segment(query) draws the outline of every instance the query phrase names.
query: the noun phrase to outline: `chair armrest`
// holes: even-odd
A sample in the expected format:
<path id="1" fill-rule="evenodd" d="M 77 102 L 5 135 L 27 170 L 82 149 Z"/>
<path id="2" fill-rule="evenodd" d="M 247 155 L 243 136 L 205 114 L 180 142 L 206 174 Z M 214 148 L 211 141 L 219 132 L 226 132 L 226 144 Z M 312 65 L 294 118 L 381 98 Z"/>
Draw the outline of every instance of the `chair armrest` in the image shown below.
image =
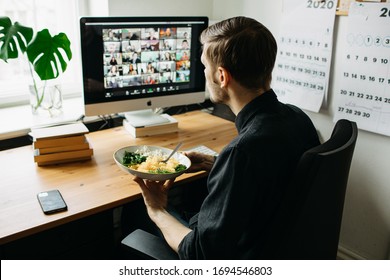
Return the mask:
<path id="1" fill-rule="evenodd" d="M 121 243 L 127 247 L 131 251 L 136 254 L 143 258 L 151 259 L 164 260 L 174 260 L 179 258 L 176 252 L 169 247 L 165 240 L 159 237 L 149 233 L 140 229 L 137 229 L 124 238 Z"/>

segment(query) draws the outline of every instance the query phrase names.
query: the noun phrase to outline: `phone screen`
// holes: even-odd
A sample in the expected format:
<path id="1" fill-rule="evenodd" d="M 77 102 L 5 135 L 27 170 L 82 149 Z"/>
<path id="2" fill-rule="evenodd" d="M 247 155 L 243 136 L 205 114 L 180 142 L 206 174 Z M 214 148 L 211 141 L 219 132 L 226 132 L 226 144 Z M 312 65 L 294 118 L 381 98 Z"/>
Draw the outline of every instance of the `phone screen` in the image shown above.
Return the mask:
<path id="1" fill-rule="evenodd" d="M 50 190 L 52 191 L 47 191 L 38 193 L 37 197 L 42 209 L 45 214 L 50 214 L 62 211 L 66 211 L 67 210 L 67 206 L 61 194 L 58 190 Z"/>

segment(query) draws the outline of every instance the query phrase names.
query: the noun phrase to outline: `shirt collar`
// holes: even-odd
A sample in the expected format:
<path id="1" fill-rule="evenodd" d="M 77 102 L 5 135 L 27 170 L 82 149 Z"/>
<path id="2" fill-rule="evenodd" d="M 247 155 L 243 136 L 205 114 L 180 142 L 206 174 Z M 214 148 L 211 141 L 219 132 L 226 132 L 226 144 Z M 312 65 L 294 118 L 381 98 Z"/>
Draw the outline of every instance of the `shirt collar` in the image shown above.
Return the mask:
<path id="1" fill-rule="evenodd" d="M 276 95 L 274 91 L 270 89 L 254 99 L 246 105 L 244 107 L 238 114 L 235 121 L 236 127 L 238 131 L 244 128 L 247 122 L 251 119 L 253 115 L 260 111 L 264 112 L 272 110 L 278 104 L 278 100 Z"/>

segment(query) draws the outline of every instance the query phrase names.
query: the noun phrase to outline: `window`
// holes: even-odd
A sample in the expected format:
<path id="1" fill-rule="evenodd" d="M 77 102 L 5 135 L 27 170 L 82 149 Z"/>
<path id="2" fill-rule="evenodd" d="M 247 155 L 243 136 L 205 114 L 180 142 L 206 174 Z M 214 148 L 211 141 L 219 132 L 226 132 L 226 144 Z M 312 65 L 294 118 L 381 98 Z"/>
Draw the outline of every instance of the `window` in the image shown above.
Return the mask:
<path id="1" fill-rule="evenodd" d="M 47 28 L 53 37 L 60 32 L 64 32 L 70 38 L 73 56 L 66 71 L 57 79 L 61 84 L 63 90 L 64 98 L 71 96 L 81 96 L 82 88 L 82 80 L 80 56 L 79 35 L 79 29 L 78 0 L 0 0 L 0 6 L 1 14 L 9 17 L 13 23 L 17 21 L 21 24 L 32 27 L 35 35 L 37 31 Z M 8 107 L 15 104 L 27 104 L 29 100 L 28 86 L 32 81 L 29 70 L 27 57 L 23 57 L 16 59 L 11 59 L 6 63 L 0 59 L 0 107 Z"/>

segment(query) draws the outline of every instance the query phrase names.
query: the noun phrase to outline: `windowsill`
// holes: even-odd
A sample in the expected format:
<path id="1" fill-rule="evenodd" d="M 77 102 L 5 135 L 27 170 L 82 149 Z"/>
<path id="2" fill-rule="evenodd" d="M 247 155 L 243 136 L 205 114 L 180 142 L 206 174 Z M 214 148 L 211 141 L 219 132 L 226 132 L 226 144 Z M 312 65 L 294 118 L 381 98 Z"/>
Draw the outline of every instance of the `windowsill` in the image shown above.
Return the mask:
<path id="1" fill-rule="evenodd" d="M 63 112 L 60 116 L 51 118 L 47 117 L 41 117 L 33 115 L 31 110 L 30 105 L 24 105 L 6 108 L 0 108 L 0 119 L 2 120 L 0 128 L 0 141 L 9 141 L 10 139 L 27 136 L 30 132 L 32 127 L 56 125 L 77 121 L 81 119 L 86 124 L 91 124 L 91 132 L 102 128 L 103 127 L 110 127 L 111 125 L 118 126 L 117 120 L 111 119 L 114 122 L 109 124 L 104 120 L 102 121 L 107 124 L 98 124 L 102 119 L 98 116 L 92 117 L 84 117 L 84 103 L 81 97 L 76 97 L 72 98 L 66 99 L 63 102 Z M 210 107 L 214 106 L 208 98 L 204 103 L 185 106 L 179 106 L 166 108 L 164 112 L 173 115 L 183 113 L 187 111 L 198 110 L 202 109 L 210 112 Z M 216 115 L 228 119 L 225 115 L 217 113 Z M 93 123 L 98 125 L 98 127 L 94 127 Z M 119 122 L 121 126 L 121 120 Z"/>
<path id="2" fill-rule="evenodd" d="M 60 116 L 51 118 L 36 116 L 32 114 L 30 105 L 15 106 L 15 107 L 0 109 L 0 118 L 2 121 L 0 128 L 0 140 L 8 139 L 27 135 L 31 131 L 31 127 L 50 125 L 75 121 L 79 119 L 84 113 L 83 102 L 81 97 L 77 98 L 65 99 L 63 102 L 63 112 Z"/>

